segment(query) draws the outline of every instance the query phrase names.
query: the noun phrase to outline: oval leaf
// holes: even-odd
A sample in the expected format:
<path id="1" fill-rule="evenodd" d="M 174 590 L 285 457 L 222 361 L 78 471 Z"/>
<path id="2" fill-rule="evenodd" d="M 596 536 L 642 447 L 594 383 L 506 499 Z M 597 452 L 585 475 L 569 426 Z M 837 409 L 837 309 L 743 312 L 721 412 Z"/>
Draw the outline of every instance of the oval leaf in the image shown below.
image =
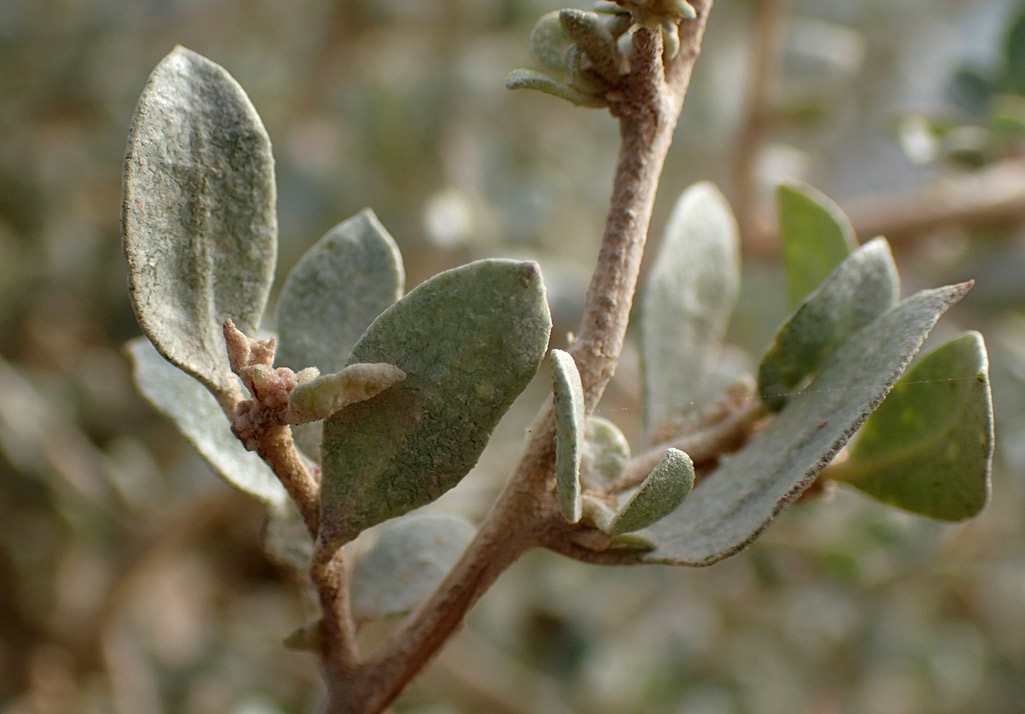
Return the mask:
<path id="1" fill-rule="evenodd" d="M 367 209 L 335 226 L 300 259 L 285 281 L 277 309 L 278 339 L 276 363 L 297 370 L 315 365 L 323 373 L 336 372 L 344 365 L 353 347 L 373 320 L 402 296 L 404 275 L 399 251 L 394 241 L 371 210 Z"/>
<path id="2" fill-rule="evenodd" d="M 829 478 L 846 482 L 886 503 L 936 519 L 954 521 L 973 517 L 981 511 L 989 498 L 989 479 L 993 450 L 993 416 L 986 350 L 981 334 L 970 332 L 948 342 L 922 358 L 905 374 L 860 431 L 849 451 L 849 458 L 828 471 Z"/>
<path id="3" fill-rule="evenodd" d="M 289 423 L 303 423 L 324 419 L 351 404 L 369 399 L 405 379 L 405 373 L 393 365 L 378 363 L 369 364 L 359 363 L 344 368 L 336 373 L 321 376 L 296 386 L 289 395 Z"/>
<path id="4" fill-rule="evenodd" d="M 611 485 L 620 478 L 630 461 L 631 451 L 628 441 L 616 425 L 604 418 L 592 416 L 587 418 L 580 474 L 582 483 L 586 487 L 601 493 L 607 493 Z"/>
<path id="5" fill-rule="evenodd" d="M 709 565 L 742 550 L 762 533 L 780 511 L 796 499 L 811 483 L 882 400 L 900 376 L 939 317 L 971 288 L 969 283 L 918 292 L 859 332 L 826 360 L 814 382 L 791 401 L 783 411 L 744 448 L 699 485 L 681 507 L 671 515 L 638 534 L 657 544 L 656 549 L 639 557 L 640 561 L 686 565 Z"/>
<path id="6" fill-rule="evenodd" d="M 781 409 L 787 401 L 818 368 L 825 358 L 860 329 L 887 311 L 897 302 L 899 295 L 899 281 L 892 255 L 885 240 L 878 238 L 866 244 L 841 264 L 818 289 L 813 292 L 790 317 L 777 334 L 774 342 L 763 358 L 759 368 L 758 386 L 762 401 L 773 411 Z"/>
<path id="7" fill-rule="evenodd" d="M 669 448 L 662 460 L 644 480 L 626 504 L 614 517 L 608 527 L 607 533 L 614 536 L 643 529 L 666 517 L 680 506 L 694 487 L 695 475 L 692 461 L 686 453 L 677 449 Z"/>
<path id="8" fill-rule="evenodd" d="M 421 515 L 405 518 L 387 526 L 374 546 L 355 566 L 352 578 L 352 611 L 357 620 L 369 620 L 405 614 L 411 610 L 431 592 L 459 559 L 475 535 L 476 528 L 465 519 L 449 515 Z"/>
<path id="9" fill-rule="evenodd" d="M 580 473 L 584 442 L 586 418 L 581 380 L 573 357 L 562 350 L 552 349 L 548 355 L 552 365 L 554 405 L 556 420 L 556 444 L 555 465 L 557 498 L 563 517 L 570 523 L 577 523 L 582 515 Z"/>
<path id="10" fill-rule="evenodd" d="M 272 280 L 276 254 L 275 184 L 270 140 L 255 110 L 240 86 L 223 68 L 184 47 L 176 47 L 154 70 L 141 96 L 132 122 L 124 168 L 122 229 L 132 302 L 141 327 L 162 355 L 221 395 L 234 393 L 239 388 L 228 364 L 222 332 L 223 321 L 230 316 L 240 330 L 251 335 L 259 325 Z"/>
<path id="11" fill-rule="evenodd" d="M 147 339 L 141 337 L 127 342 L 126 349 L 133 363 L 133 378 L 140 392 L 157 410 L 171 419 L 182 434 L 206 460 L 219 476 L 238 489 L 262 501 L 280 508 L 288 501 L 288 496 L 274 474 L 257 454 L 245 450 L 238 438 L 233 435 L 228 421 L 213 395 L 201 384 L 164 359 Z"/>
<path id="12" fill-rule="evenodd" d="M 851 222 L 834 202 L 810 186 L 797 183 L 779 185 L 777 196 L 782 251 L 785 268 L 788 304 L 794 308 L 813 292 L 858 246 Z"/>
<path id="13" fill-rule="evenodd" d="M 531 31 L 529 43 L 532 57 L 539 67 L 560 77 L 565 77 L 568 73 L 565 58 L 566 53 L 573 42 L 562 25 L 559 11 L 552 11 L 541 16 Z"/>
<path id="14" fill-rule="evenodd" d="M 444 272 L 425 282 L 379 316 L 354 348 L 349 362 L 387 362 L 405 371 L 405 381 L 369 400 L 348 407 L 325 421 L 323 442 L 322 539 L 349 539 L 365 528 L 436 499 L 455 484 L 473 467 L 499 420 L 534 375 L 545 353 L 552 324 L 537 264 L 503 260 L 485 260 Z"/>
<path id="15" fill-rule="evenodd" d="M 659 251 L 649 274 L 644 296 L 642 319 L 642 352 L 644 364 L 645 422 L 649 434 L 665 423 L 688 412 L 703 397 L 705 384 L 717 361 L 724 336 L 739 290 L 739 249 L 737 224 L 724 197 L 711 183 L 699 183 L 687 190 L 679 199 L 668 222 Z"/>

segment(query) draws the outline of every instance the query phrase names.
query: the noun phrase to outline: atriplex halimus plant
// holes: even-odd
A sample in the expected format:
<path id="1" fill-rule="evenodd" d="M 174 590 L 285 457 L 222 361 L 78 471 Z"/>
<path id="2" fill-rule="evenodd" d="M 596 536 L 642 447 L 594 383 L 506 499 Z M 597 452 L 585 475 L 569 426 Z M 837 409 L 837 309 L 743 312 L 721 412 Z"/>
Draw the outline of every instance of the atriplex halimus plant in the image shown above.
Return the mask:
<path id="1" fill-rule="evenodd" d="M 742 550 L 815 481 L 844 481 L 887 503 L 944 521 L 970 518 L 986 503 L 993 438 L 985 346 L 977 332 L 956 337 L 906 369 L 937 319 L 971 287 L 960 283 L 901 298 L 896 267 L 884 238 L 858 245 L 844 215 L 826 198 L 799 184 L 779 189 L 780 225 L 792 313 L 761 360 L 756 379 L 722 374 L 718 356 L 739 286 L 738 236 L 731 210 L 714 186 L 698 183 L 678 199 L 643 291 L 644 412 L 648 442 L 636 457 L 616 425 L 591 415 L 613 373 L 622 347 L 658 180 L 698 51 L 712 0 L 624 2 L 593 12 L 566 10 L 541 17 L 530 39 L 539 70 L 513 71 L 507 85 L 539 89 L 582 105 L 606 107 L 620 123 L 622 143 L 608 218 L 581 325 L 566 352 L 547 348 L 551 324 L 540 268 L 535 263 L 485 259 L 438 275 L 403 296 L 403 269 L 396 244 L 370 210 L 340 223 L 312 247 L 287 277 L 277 308 L 278 337 L 259 332 L 276 255 L 275 184 L 269 138 L 247 96 L 223 68 L 184 48 L 175 48 L 151 74 L 132 123 L 124 174 L 123 230 L 133 304 L 146 337 L 130 343 L 137 385 L 227 481 L 268 505 L 268 550 L 307 573 L 320 601 L 321 618 L 298 629 L 286 643 L 316 653 L 328 692 L 323 712 L 365 714 L 384 710 L 458 627 L 468 609 L 507 567 L 529 549 L 541 546 L 590 563 L 708 565 Z M 553 398 L 540 408 L 519 461 L 487 518 L 476 526 L 454 516 L 408 514 L 454 487 L 474 466 L 498 421 L 543 365 L 553 378 Z M 363 653 L 356 637 L 364 621 L 406 614 L 376 651 Z M 378 539 L 356 564 L 348 546 L 366 529 L 384 523 Z"/>

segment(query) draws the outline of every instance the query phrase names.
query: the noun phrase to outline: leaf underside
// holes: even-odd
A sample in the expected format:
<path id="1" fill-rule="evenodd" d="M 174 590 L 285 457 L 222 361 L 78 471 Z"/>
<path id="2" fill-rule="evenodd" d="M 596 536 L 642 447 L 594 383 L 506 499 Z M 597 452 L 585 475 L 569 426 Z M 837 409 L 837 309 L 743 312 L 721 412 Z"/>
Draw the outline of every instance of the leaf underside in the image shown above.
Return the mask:
<path id="1" fill-rule="evenodd" d="M 556 420 L 556 446 L 555 465 L 557 497 L 562 514 L 569 524 L 580 521 L 582 513 L 580 473 L 584 444 L 586 418 L 583 391 L 580 376 L 572 356 L 561 350 L 553 349 L 550 353 L 553 377 L 553 398 Z"/>
<path id="2" fill-rule="evenodd" d="M 936 519 L 954 521 L 971 518 L 980 512 L 988 500 L 990 488 L 989 479 L 993 450 L 993 414 L 985 345 L 980 334 L 970 332 L 948 342 L 921 358 L 897 383 L 883 404 L 871 416 L 855 438 L 847 458 L 836 471 L 843 481 L 886 503 Z"/>
<path id="3" fill-rule="evenodd" d="M 772 410 L 779 410 L 817 369 L 824 359 L 860 329 L 887 311 L 897 302 L 899 295 L 899 279 L 889 246 L 884 239 L 875 239 L 866 244 L 844 261 L 796 310 L 777 333 L 773 344 L 762 358 L 758 375 L 758 388 L 762 401 Z"/>
<path id="4" fill-rule="evenodd" d="M 228 421 L 213 395 L 199 382 L 164 359 L 146 338 L 140 337 L 127 342 L 126 349 L 133 363 L 133 378 L 140 392 L 160 412 L 169 417 L 178 429 L 205 459 L 219 476 L 236 488 L 262 501 L 281 509 L 288 500 L 288 496 L 274 474 L 258 455 L 245 449 L 237 437 L 233 435 Z"/>
<path id="5" fill-rule="evenodd" d="M 485 260 L 441 273 L 415 289 L 377 318 L 353 349 L 349 362 L 385 362 L 405 371 L 407 379 L 369 400 L 349 406 L 325 421 L 323 438 L 322 539 L 348 540 L 365 528 L 434 500 L 454 485 L 473 467 L 502 415 L 535 374 L 546 349 L 552 325 L 537 264 L 502 260 Z"/>
<path id="6" fill-rule="evenodd" d="M 285 281 L 277 308 L 278 342 L 275 358 L 278 365 L 298 370 L 313 366 L 325 374 L 339 371 L 346 362 L 353 347 L 374 319 L 402 296 L 404 278 L 401 257 L 394 241 L 371 210 L 367 209 L 334 227 L 301 258 Z"/>
<path id="7" fill-rule="evenodd" d="M 784 410 L 743 450 L 725 462 L 714 474 L 704 480 L 674 513 L 638 534 L 658 545 L 653 551 L 636 556 L 635 561 L 687 565 L 710 565 L 742 550 L 759 536 L 774 518 L 803 492 L 879 404 L 907 366 L 938 318 L 971 287 L 967 283 L 916 293 L 856 334 L 825 361 L 813 384 L 791 400 Z"/>
<path id="8" fill-rule="evenodd" d="M 662 242 L 648 277 L 644 295 L 641 327 L 644 374 L 645 426 L 649 434 L 663 424 L 685 414 L 700 404 L 706 394 L 707 381 L 716 364 L 727 327 L 738 296 L 740 282 L 738 229 L 728 203 L 711 183 L 699 183 L 688 189 L 678 200 L 666 227 Z"/>
<path id="9" fill-rule="evenodd" d="M 229 316 L 242 331 L 252 335 L 260 321 L 274 275 L 277 230 L 273 160 L 268 135 L 244 91 L 222 67 L 183 47 L 177 47 L 154 69 L 141 96 L 132 121 L 124 167 L 122 226 L 124 251 L 128 262 L 130 292 L 139 324 L 163 356 L 221 395 L 238 389 L 228 364 L 222 333 L 222 324 Z"/>
<path id="10" fill-rule="evenodd" d="M 469 521 L 457 516 L 434 514 L 408 516 L 383 527 L 383 532 L 377 542 L 356 564 L 352 577 L 352 609 L 355 619 L 362 621 L 406 614 L 430 593 L 458 560 L 474 536 L 476 529 Z"/>
<path id="11" fill-rule="evenodd" d="M 586 420 L 585 438 L 580 471 L 581 486 L 600 493 L 607 493 L 614 482 L 623 474 L 630 460 L 631 452 L 629 444 L 626 438 L 615 424 L 601 417 L 591 416 Z"/>

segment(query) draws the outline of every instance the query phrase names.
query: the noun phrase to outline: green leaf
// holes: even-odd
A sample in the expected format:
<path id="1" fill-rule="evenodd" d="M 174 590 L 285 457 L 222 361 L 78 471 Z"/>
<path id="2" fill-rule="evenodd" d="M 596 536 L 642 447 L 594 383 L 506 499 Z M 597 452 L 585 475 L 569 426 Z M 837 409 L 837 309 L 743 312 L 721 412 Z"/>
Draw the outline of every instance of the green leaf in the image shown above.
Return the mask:
<path id="1" fill-rule="evenodd" d="M 434 500 L 454 485 L 473 467 L 502 415 L 535 374 L 546 350 L 551 324 L 539 268 L 535 263 L 486 259 L 439 274 L 412 291 L 377 318 L 354 348 L 349 362 L 385 362 L 405 371 L 407 379 L 373 398 L 350 406 L 324 421 L 321 537 L 329 541 L 349 539 L 365 528 Z"/>
<path id="2" fill-rule="evenodd" d="M 707 379 L 714 369 L 739 289 L 739 249 L 737 225 L 727 201 L 711 183 L 699 183 L 686 190 L 676 204 L 666 227 L 660 248 L 650 271 L 643 298 L 642 327 L 642 353 L 644 365 L 645 423 L 649 434 L 659 426 L 684 414 L 701 400 Z"/>
<path id="3" fill-rule="evenodd" d="M 598 108 L 607 106 L 607 102 L 603 97 L 584 93 L 578 89 L 540 72 L 524 69 L 514 70 L 507 76 L 505 84 L 508 89 L 533 89 L 570 102 L 579 106 Z"/>
<path id="4" fill-rule="evenodd" d="M 213 395 L 200 383 L 165 360 L 146 338 L 140 337 L 127 342 L 126 349 L 133 363 L 133 378 L 140 392 L 159 411 L 171 419 L 177 428 L 207 461 L 218 475 L 238 489 L 266 503 L 282 508 L 289 497 L 272 471 L 255 453 L 246 451 L 238 439 L 233 435 L 228 421 Z"/>
<path id="5" fill-rule="evenodd" d="M 298 384 L 289 395 L 289 423 L 303 423 L 324 419 L 351 404 L 369 399 L 405 379 L 405 373 L 393 365 L 378 363 L 358 363 L 346 367 L 335 373 L 318 377 L 308 382 Z"/>
<path id="6" fill-rule="evenodd" d="M 971 288 L 967 283 L 916 293 L 857 333 L 826 360 L 813 383 L 789 403 L 785 409 L 744 448 L 698 485 L 679 510 L 638 534 L 657 544 L 656 549 L 637 558 L 642 562 L 706 566 L 740 551 L 756 539 L 783 509 L 795 500 L 811 483 L 882 400 L 910 362 L 938 318 Z"/>
<path id="7" fill-rule="evenodd" d="M 618 82 L 620 75 L 620 61 L 615 39 L 600 14 L 574 9 L 562 9 L 558 15 L 560 23 L 568 36 L 580 47 L 590 60 L 595 70 L 609 82 Z"/>
<path id="8" fill-rule="evenodd" d="M 1025 87 L 1025 35 L 1025 10 L 1021 10 L 1014 18 L 1007 32 L 1004 44 L 1005 56 L 1004 81 L 1006 90 L 1020 94 Z"/>
<path id="9" fill-rule="evenodd" d="M 615 424 L 603 418 L 592 416 L 586 420 L 585 439 L 581 465 L 580 476 L 583 486 L 600 493 L 607 493 L 611 485 L 624 473 L 631 456 L 631 449 L 626 438 Z"/>
<path id="10" fill-rule="evenodd" d="M 357 620 L 369 620 L 404 614 L 410 611 L 430 593 L 459 559 L 475 535 L 476 528 L 465 519 L 449 515 L 418 515 L 404 518 L 386 526 L 374 546 L 355 566 L 352 578 L 352 611 Z"/>
<path id="11" fill-rule="evenodd" d="M 258 326 L 273 278 L 277 232 L 273 160 L 268 135 L 244 91 L 223 68 L 184 47 L 177 47 L 154 69 L 141 96 L 132 121 L 124 167 L 122 229 L 131 296 L 139 324 L 163 356 L 220 395 L 233 394 L 239 388 L 228 364 L 222 330 L 224 319 L 230 317 L 241 331 L 252 334 Z"/>
<path id="12" fill-rule="evenodd" d="M 626 504 L 619 511 L 608 526 L 607 533 L 614 536 L 643 529 L 666 517 L 680 506 L 694 487 L 695 475 L 692 461 L 686 453 L 670 447 L 662 460 L 644 480 Z"/>
<path id="13" fill-rule="evenodd" d="M 981 334 L 969 332 L 943 345 L 922 358 L 898 381 L 893 390 L 860 430 L 845 461 L 828 470 L 829 478 L 846 482 L 882 501 L 935 519 L 953 521 L 971 518 L 980 512 L 988 500 L 990 487 L 989 480 L 993 450 L 993 418 L 986 349 Z"/>
<path id="14" fill-rule="evenodd" d="M 788 303 L 792 309 L 797 306 L 825 280 L 857 247 L 854 230 L 846 216 L 833 201 L 810 186 L 796 183 L 780 185 L 777 193 L 782 250 L 786 274 Z"/>
<path id="15" fill-rule="evenodd" d="M 561 23 L 559 11 L 552 11 L 541 16 L 532 29 L 530 36 L 530 47 L 531 55 L 538 67 L 559 77 L 567 77 L 568 70 L 565 59 L 565 54 L 573 42 Z"/>
<path id="16" fill-rule="evenodd" d="M 577 523 L 581 516 L 581 494 L 580 471 L 584 445 L 586 416 L 583 391 L 579 373 L 572 356 L 562 350 L 552 349 L 549 354 L 553 377 L 554 406 L 556 419 L 556 444 L 555 465 L 557 497 L 562 514 L 569 523 Z"/>
<path id="17" fill-rule="evenodd" d="M 899 295 L 899 280 L 889 247 L 885 240 L 880 238 L 870 241 L 844 261 L 797 309 L 778 332 L 772 345 L 764 356 L 759 368 L 758 386 L 762 401 L 772 410 L 778 411 L 817 369 L 824 359 L 860 329 L 887 311 L 897 302 Z"/>
<path id="18" fill-rule="evenodd" d="M 293 269 L 284 284 L 277 308 L 278 340 L 275 363 L 297 370 L 315 365 L 323 373 L 336 372 L 344 365 L 353 347 L 369 325 L 377 316 L 402 296 L 404 275 L 399 251 L 394 241 L 371 210 L 367 209 L 334 227 L 303 256 Z"/>

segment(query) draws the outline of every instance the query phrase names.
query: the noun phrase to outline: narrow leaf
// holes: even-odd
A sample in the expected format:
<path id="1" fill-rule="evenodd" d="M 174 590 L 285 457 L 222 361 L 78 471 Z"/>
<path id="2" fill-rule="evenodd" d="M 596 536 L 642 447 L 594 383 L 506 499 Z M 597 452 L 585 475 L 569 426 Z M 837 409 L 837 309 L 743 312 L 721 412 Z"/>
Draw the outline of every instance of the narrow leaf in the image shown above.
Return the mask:
<path id="1" fill-rule="evenodd" d="M 611 535 L 619 535 L 643 529 L 666 517 L 680 506 L 694 487 L 695 475 L 692 461 L 686 453 L 669 447 L 663 459 L 644 480 L 637 490 L 609 524 L 607 532 Z"/>
<path id="2" fill-rule="evenodd" d="M 242 89 L 223 68 L 184 47 L 177 47 L 154 69 L 141 96 L 132 122 L 124 168 L 122 230 L 132 302 L 141 327 L 163 356 L 222 396 L 238 389 L 227 360 L 221 327 L 229 316 L 243 332 L 253 334 L 263 312 L 273 276 L 276 253 L 275 183 L 270 143 L 262 122 Z"/>
<path id="3" fill-rule="evenodd" d="M 603 97 L 587 94 L 579 90 L 540 72 L 524 69 L 513 70 L 507 77 L 505 84 L 508 89 L 531 89 L 545 93 L 570 102 L 578 106 L 599 108 L 607 106 L 607 103 Z"/>
<path id="4" fill-rule="evenodd" d="M 851 222 L 834 202 L 810 186 L 798 183 L 780 184 L 777 195 L 783 258 L 785 263 L 788 304 L 794 309 L 827 278 L 858 246 Z"/>
<path id="5" fill-rule="evenodd" d="M 811 483 L 882 400 L 900 376 L 939 317 L 971 288 L 969 283 L 918 292 L 856 334 L 826 360 L 814 382 L 792 400 L 782 412 L 745 447 L 700 484 L 678 510 L 639 534 L 657 544 L 656 549 L 638 558 L 642 561 L 686 565 L 709 565 L 738 552 L 754 541 L 783 509 L 795 500 Z"/>
<path id="6" fill-rule="evenodd" d="M 133 363 L 133 378 L 140 392 L 159 411 L 171 419 L 177 428 L 207 461 L 218 475 L 233 486 L 266 503 L 282 507 L 289 497 L 269 467 L 254 452 L 248 452 L 231 432 L 230 424 L 212 394 L 200 383 L 164 359 L 146 338 L 139 337 L 127 343 L 126 349 Z"/>
<path id="7" fill-rule="evenodd" d="M 610 487 L 624 472 L 631 456 L 631 451 L 628 441 L 616 425 L 609 421 L 600 417 L 591 416 L 586 420 L 585 439 L 580 472 L 582 485 L 600 493 L 607 493 Z"/>
<path id="8" fill-rule="evenodd" d="M 500 418 L 536 372 L 546 350 L 551 321 L 537 264 L 488 259 L 445 272 L 422 284 L 379 316 L 353 349 L 349 362 L 385 362 L 405 371 L 407 379 L 370 400 L 351 405 L 324 422 L 321 538 L 346 540 L 370 526 L 434 500 L 458 482 L 476 462 Z"/>
<path id="9" fill-rule="evenodd" d="M 337 372 L 345 363 L 353 347 L 371 322 L 402 295 L 404 275 L 399 251 L 394 241 L 371 210 L 367 209 L 334 227 L 304 255 L 292 270 L 284 284 L 277 308 L 278 340 L 276 364 L 297 370 L 312 366 L 319 368 L 322 373 Z"/>
<path id="10" fill-rule="evenodd" d="M 860 431 L 849 451 L 849 458 L 828 471 L 830 479 L 845 481 L 884 502 L 936 519 L 954 521 L 973 517 L 981 511 L 989 498 L 989 479 L 993 450 L 993 416 L 986 350 L 981 334 L 969 332 L 943 345 L 922 358 L 898 381 L 893 390 Z"/>
<path id="11" fill-rule="evenodd" d="M 580 471 L 584 443 L 586 418 L 583 391 L 579 373 L 572 356 L 562 350 L 552 349 L 549 355 L 552 367 L 553 379 L 554 406 L 556 419 L 556 441 L 555 470 L 558 501 L 562 514 L 569 523 L 577 523 L 581 516 L 581 494 Z"/>
<path id="12" fill-rule="evenodd" d="M 369 364 L 359 363 L 346 367 L 335 373 L 321 376 L 296 386 L 289 395 L 290 418 L 288 423 L 303 423 L 324 419 L 351 404 L 367 400 L 405 379 L 405 373 L 393 365 L 380 363 Z"/>
<path id="13" fill-rule="evenodd" d="M 649 435 L 662 424 L 681 416 L 693 408 L 703 395 L 706 381 L 714 368 L 739 290 L 739 250 L 737 226 L 727 201 L 711 183 L 699 183 L 688 189 L 679 199 L 668 222 L 658 253 L 651 269 L 643 298 L 642 327 L 642 352 L 644 364 L 644 397 L 646 429 Z"/>
<path id="14" fill-rule="evenodd" d="M 791 316 L 776 335 L 774 343 L 764 356 L 759 368 L 758 385 L 762 400 L 771 410 L 779 410 L 817 369 L 824 359 L 860 329 L 887 311 L 898 301 L 899 281 L 893 259 L 886 241 L 880 238 L 869 242 L 844 261 L 817 290 L 812 293 Z"/>
<path id="15" fill-rule="evenodd" d="M 354 568 L 352 583 L 352 611 L 357 620 L 369 620 L 404 614 L 411 610 L 430 593 L 458 560 L 474 536 L 476 528 L 465 519 L 449 515 L 417 515 L 402 519 L 386 526 L 377 542 Z"/>
<path id="16" fill-rule="evenodd" d="M 609 82 L 617 82 L 620 75 L 619 53 L 614 38 L 600 14 L 574 9 L 564 9 L 559 12 L 559 19 L 563 28 L 569 36 L 587 55 L 596 71 Z"/>

